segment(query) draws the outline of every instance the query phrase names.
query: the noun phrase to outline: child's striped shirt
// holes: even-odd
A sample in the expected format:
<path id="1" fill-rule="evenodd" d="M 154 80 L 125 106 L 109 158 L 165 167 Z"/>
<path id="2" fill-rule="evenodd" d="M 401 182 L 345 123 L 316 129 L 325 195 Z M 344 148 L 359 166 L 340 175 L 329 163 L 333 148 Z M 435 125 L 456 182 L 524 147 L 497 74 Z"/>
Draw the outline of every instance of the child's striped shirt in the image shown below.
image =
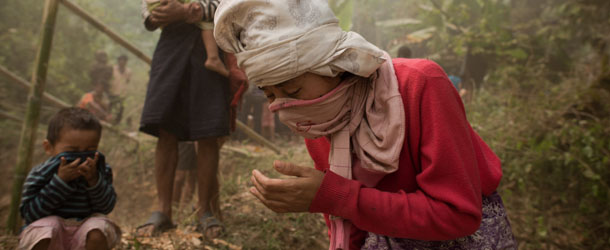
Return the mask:
<path id="1" fill-rule="evenodd" d="M 88 187 L 87 183 L 82 177 L 73 181 L 66 183 L 56 174 L 61 161 L 61 157 L 68 159 L 71 153 L 62 153 L 33 168 L 26 179 L 23 190 L 20 208 L 21 216 L 25 219 L 26 225 L 31 223 L 37 220 L 51 215 L 55 215 L 64 218 L 73 218 L 80 220 L 86 218 L 95 213 L 109 214 L 112 211 L 116 202 L 116 194 L 112 185 L 112 175 L 111 168 L 105 162 L 103 155 L 100 152 L 98 162 L 98 171 L 99 175 L 98 182 L 94 187 Z"/>

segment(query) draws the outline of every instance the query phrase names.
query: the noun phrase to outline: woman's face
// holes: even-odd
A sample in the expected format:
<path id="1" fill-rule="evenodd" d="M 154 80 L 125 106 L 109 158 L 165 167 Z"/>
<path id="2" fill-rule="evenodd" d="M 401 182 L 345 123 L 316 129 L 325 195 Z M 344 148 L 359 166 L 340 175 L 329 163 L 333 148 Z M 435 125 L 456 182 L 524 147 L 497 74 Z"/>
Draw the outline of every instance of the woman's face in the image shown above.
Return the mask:
<path id="1" fill-rule="evenodd" d="M 304 100 L 309 100 L 318 98 L 331 91 L 339 84 L 341 80 L 340 76 L 334 77 L 328 77 L 310 73 L 306 73 L 298 77 L 276 85 L 263 87 L 261 88 L 267 97 L 269 103 L 273 102 L 276 98 L 290 98 Z"/>

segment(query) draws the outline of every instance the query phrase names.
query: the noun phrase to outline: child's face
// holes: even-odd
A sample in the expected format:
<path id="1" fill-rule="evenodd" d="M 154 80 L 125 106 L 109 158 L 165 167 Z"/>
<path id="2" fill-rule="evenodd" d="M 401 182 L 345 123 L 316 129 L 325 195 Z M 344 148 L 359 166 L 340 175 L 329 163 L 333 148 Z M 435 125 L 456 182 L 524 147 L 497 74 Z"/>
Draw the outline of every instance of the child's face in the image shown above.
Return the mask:
<path id="1" fill-rule="evenodd" d="M 125 59 L 118 59 L 118 63 L 119 67 L 124 68 L 126 66 L 127 62 L 127 60 Z"/>
<path id="2" fill-rule="evenodd" d="M 43 145 L 46 153 L 50 156 L 54 156 L 60 153 L 65 152 L 76 152 L 93 151 L 97 150 L 100 139 L 100 132 L 93 130 L 78 130 L 67 127 L 63 127 L 60 133 L 59 137 L 53 146 L 48 140 L 43 141 Z"/>
<path id="3" fill-rule="evenodd" d="M 104 88 L 103 84 L 97 83 L 94 87 L 93 91 L 95 94 L 96 95 L 101 95 L 99 96 L 103 95 L 104 89 Z"/>

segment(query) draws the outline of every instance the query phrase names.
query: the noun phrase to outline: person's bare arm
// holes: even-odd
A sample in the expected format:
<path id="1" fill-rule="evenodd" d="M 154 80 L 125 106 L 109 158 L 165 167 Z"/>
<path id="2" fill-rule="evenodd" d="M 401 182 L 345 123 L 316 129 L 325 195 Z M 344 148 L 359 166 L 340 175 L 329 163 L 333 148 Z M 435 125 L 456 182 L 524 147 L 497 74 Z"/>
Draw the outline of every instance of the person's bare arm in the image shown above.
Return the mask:
<path id="1" fill-rule="evenodd" d="M 146 0 L 141 0 L 141 15 L 144 20 L 143 24 L 148 31 L 152 31 L 156 30 L 159 26 L 151 22 L 151 21 L 149 18 L 151 14 L 149 10 L 147 5 Z"/>
<path id="2" fill-rule="evenodd" d="M 202 20 L 203 16 L 203 11 L 201 3 L 196 2 L 190 3 L 182 3 L 177 0 L 160 0 L 160 6 L 151 11 L 148 10 L 145 0 L 142 0 L 142 15 L 144 19 L 144 24 L 147 30 L 152 31 L 172 23 L 179 22 L 195 23 Z"/>
<path id="3" fill-rule="evenodd" d="M 129 83 L 131 80 L 132 73 L 131 70 L 128 69 L 126 83 Z"/>
<path id="4" fill-rule="evenodd" d="M 87 108 L 92 111 L 94 112 L 92 113 L 99 115 L 99 117 L 106 121 L 110 121 L 112 118 L 111 114 L 107 112 L 103 105 L 95 102 L 96 101 L 92 101 L 87 104 Z"/>

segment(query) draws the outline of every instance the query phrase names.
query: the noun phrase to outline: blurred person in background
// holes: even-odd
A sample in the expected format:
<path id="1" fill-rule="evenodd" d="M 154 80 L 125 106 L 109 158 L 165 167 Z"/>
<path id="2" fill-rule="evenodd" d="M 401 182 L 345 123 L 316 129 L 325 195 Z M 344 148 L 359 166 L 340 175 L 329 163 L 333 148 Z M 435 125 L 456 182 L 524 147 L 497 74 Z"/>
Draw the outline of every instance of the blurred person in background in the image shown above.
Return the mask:
<path id="1" fill-rule="evenodd" d="M 412 52 L 410 48 L 406 45 L 404 45 L 400 47 L 398 51 L 398 57 L 401 58 L 411 58 L 412 56 Z"/>
<path id="2" fill-rule="evenodd" d="M 104 85 L 98 78 L 94 78 L 93 83 L 93 90 L 84 94 L 76 106 L 88 110 L 100 120 L 108 122 L 112 122 L 113 118 L 109 108 L 110 104 L 109 98 L 104 90 Z"/>
<path id="3" fill-rule="evenodd" d="M 190 202 L 196 190 L 197 172 L 197 159 L 196 144 L 193 142 L 179 142 L 178 148 L 179 154 L 172 196 L 174 204 L 178 205 L 179 209 Z"/>
<path id="4" fill-rule="evenodd" d="M 124 103 L 126 96 L 126 87 L 131 80 L 132 75 L 132 71 L 127 67 L 128 57 L 124 54 L 117 57 L 117 64 L 112 67 L 112 78 L 109 89 L 110 107 L 111 111 L 115 114 L 115 118 L 114 122 L 119 123 L 122 118 L 122 116 L 124 109 Z"/>
<path id="5" fill-rule="evenodd" d="M 93 78 L 97 78 L 99 82 L 103 84 L 104 90 L 105 92 L 109 93 L 110 87 L 110 83 L 113 75 L 113 71 L 112 66 L 108 65 L 108 57 L 107 53 L 101 50 L 97 50 L 94 55 L 94 64 L 90 67 L 89 75 Z"/>

